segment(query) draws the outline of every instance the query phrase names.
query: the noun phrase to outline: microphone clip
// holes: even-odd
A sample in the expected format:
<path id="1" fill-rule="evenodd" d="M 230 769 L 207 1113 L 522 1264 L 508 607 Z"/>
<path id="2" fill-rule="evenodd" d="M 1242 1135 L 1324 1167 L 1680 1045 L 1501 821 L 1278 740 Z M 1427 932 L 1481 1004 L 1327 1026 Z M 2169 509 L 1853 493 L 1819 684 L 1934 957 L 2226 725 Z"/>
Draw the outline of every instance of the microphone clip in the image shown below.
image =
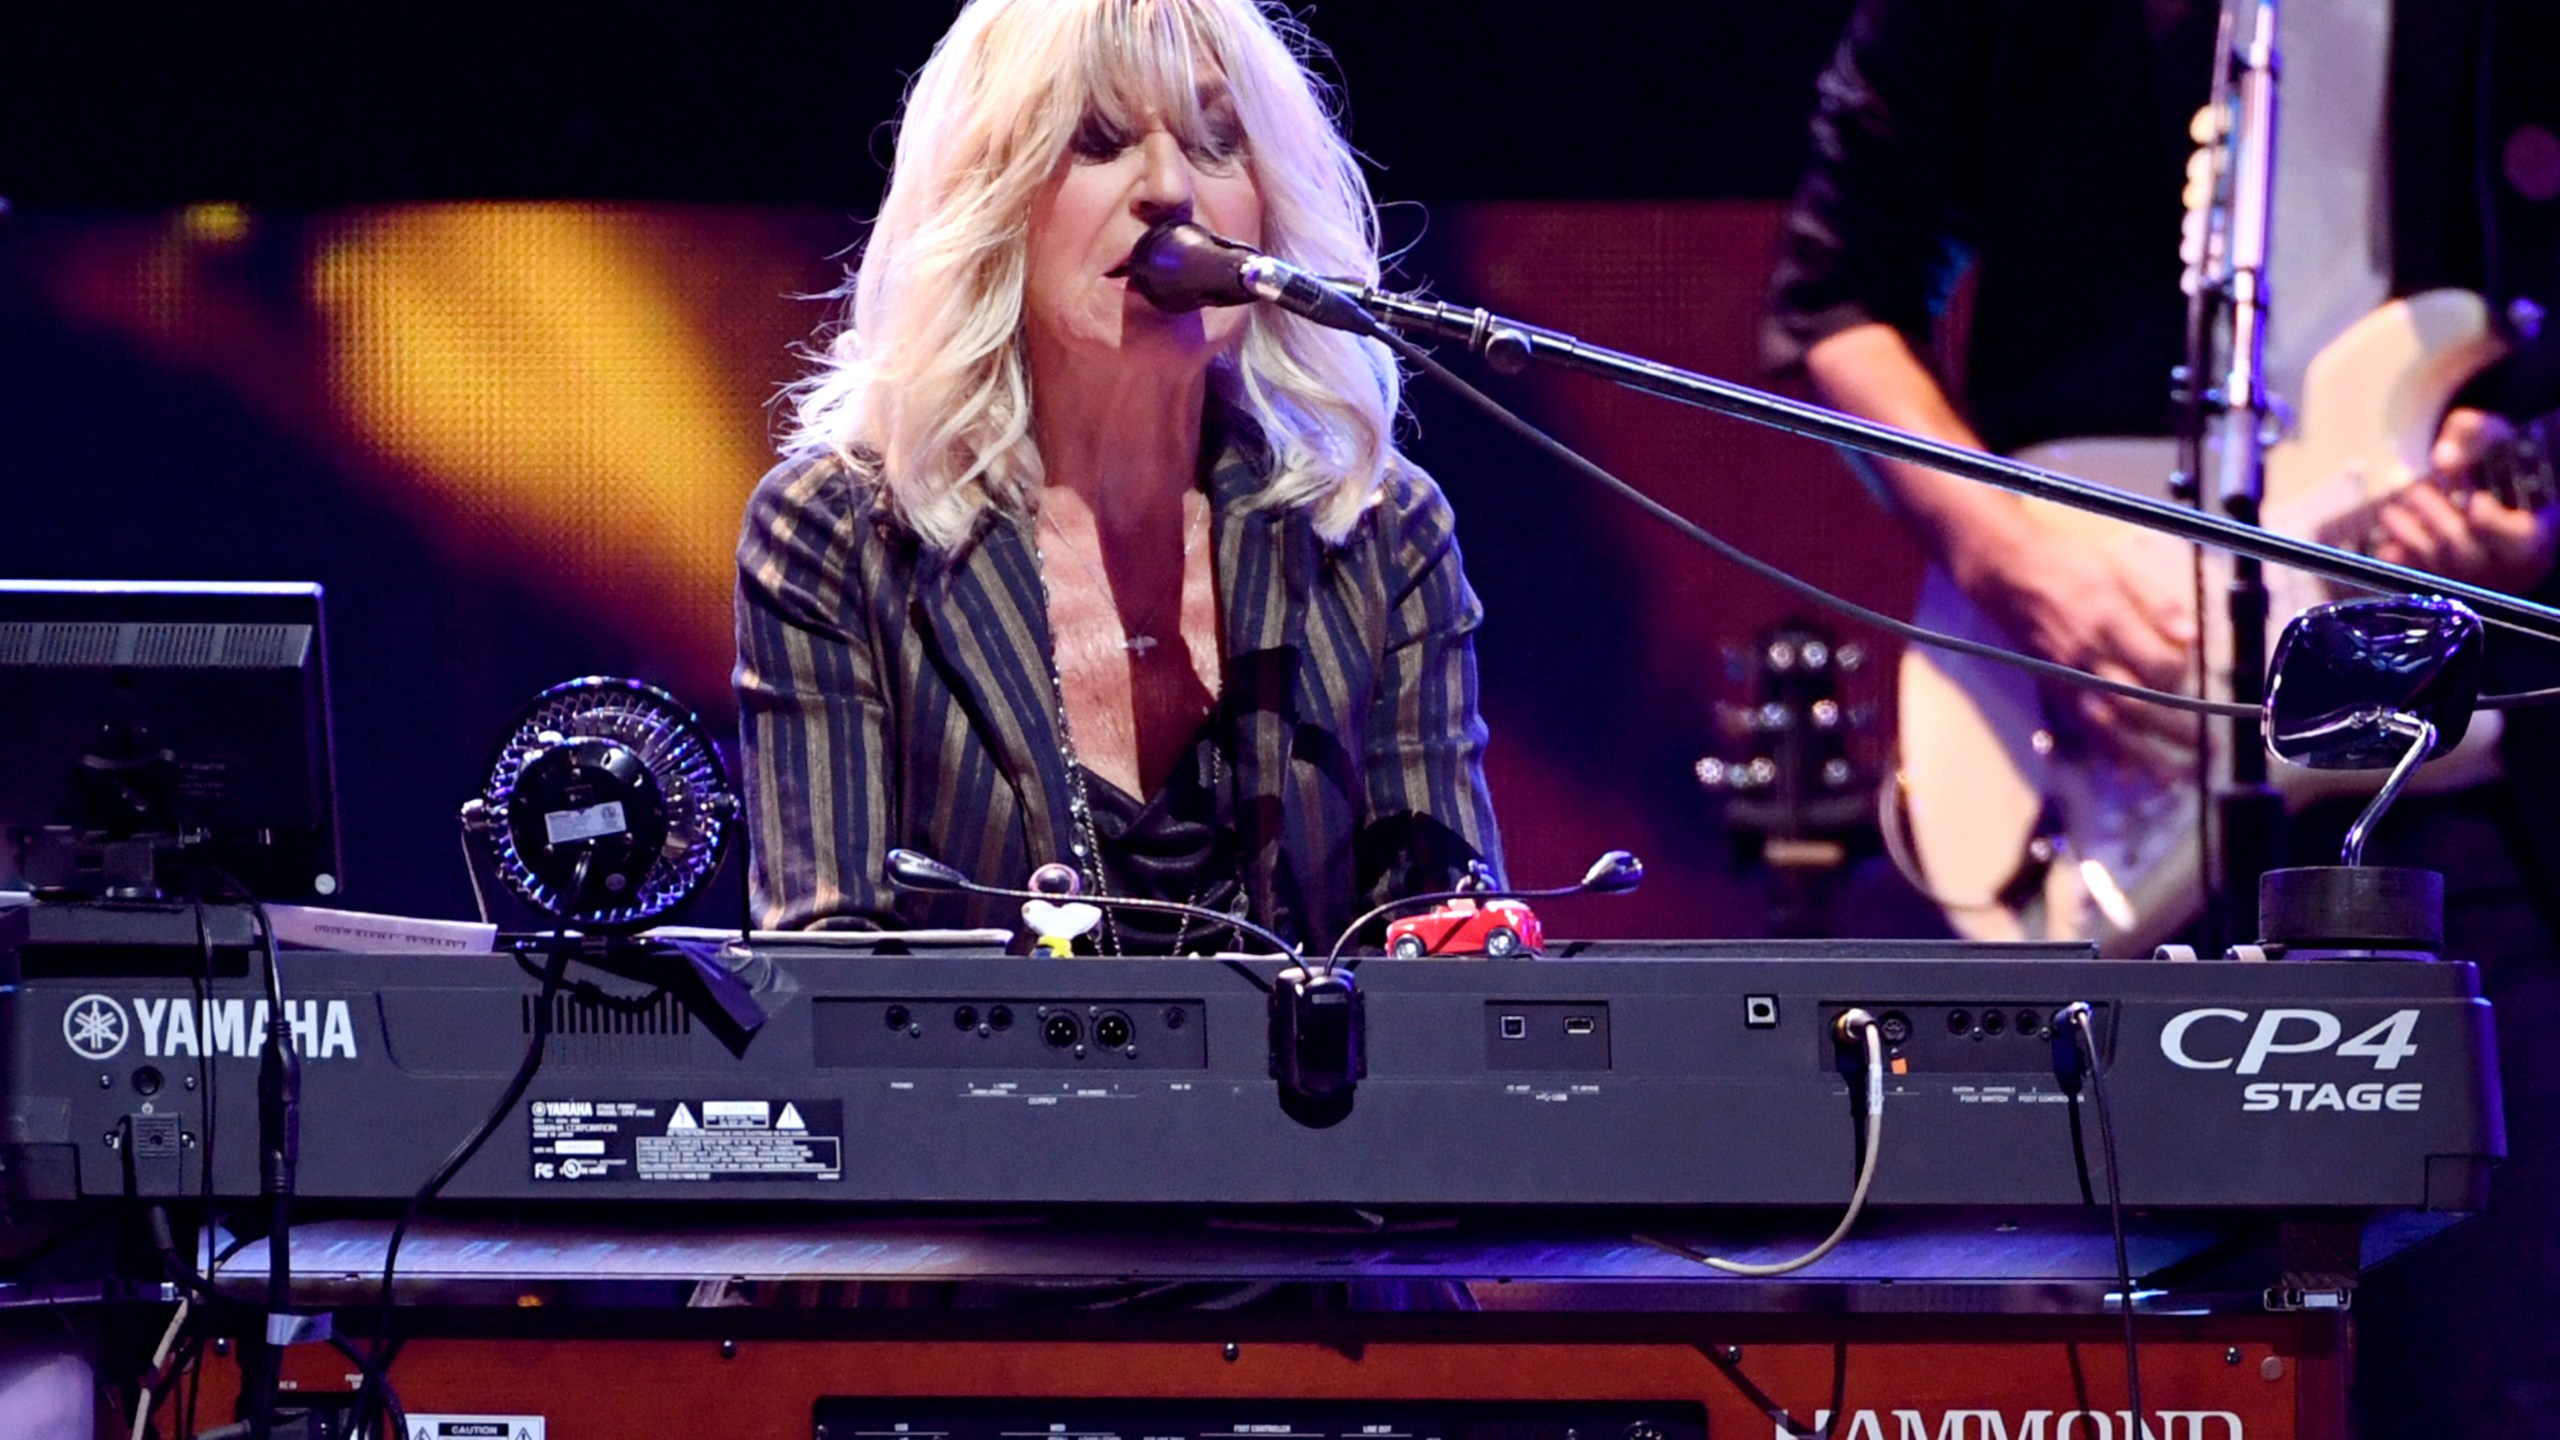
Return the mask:
<path id="1" fill-rule="evenodd" d="M 1284 1113 L 1316 1129 L 1332 1125 L 1350 1114 L 1357 1083 L 1366 1076 L 1365 1037 L 1365 1000 L 1352 970 L 1331 966 L 1312 970 L 1303 963 L 1284 968 L 1274 977 L 1268 996 L 1270 1074 L 1278 1084 Z"/>

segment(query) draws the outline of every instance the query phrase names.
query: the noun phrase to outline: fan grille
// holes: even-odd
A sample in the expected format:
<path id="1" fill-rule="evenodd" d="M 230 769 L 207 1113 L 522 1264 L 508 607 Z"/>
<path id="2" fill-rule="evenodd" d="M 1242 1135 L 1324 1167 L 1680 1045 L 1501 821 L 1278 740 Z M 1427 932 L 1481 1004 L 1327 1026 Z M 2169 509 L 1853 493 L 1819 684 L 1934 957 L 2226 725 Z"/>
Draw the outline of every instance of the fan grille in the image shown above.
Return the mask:
<path id="1" fill-rule="evenodd" d="M 641 928 L 677 907 L 698 891 L 718 868 L 734 828 L 735 802 L 722 761 L 698 719 L 665 691 L 635 680 L 589 677 L 551 688 L 535 698 L 520 715 L 500 748 L 484 798 L 495 822 L 489 829 L 500 879 L 525 902 L 568 924 L 606 932 Z M 519 849 L 506 814 L 525 766 L 555 741 L 545 737 L 602 739 L 623 747 L 639 760 L 665 801 L 667 836 L 639 885 L 619 905 L 583 906 L 540 876 Z"/>

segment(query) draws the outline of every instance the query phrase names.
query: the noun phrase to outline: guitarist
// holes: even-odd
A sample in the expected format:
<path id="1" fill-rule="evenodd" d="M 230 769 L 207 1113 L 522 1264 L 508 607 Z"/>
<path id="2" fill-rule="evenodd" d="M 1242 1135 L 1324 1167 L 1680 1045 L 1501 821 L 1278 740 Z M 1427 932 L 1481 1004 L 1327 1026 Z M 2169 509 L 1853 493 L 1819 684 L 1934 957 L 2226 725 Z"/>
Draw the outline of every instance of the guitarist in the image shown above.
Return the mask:
<path id="1" fill-rule="evenodd" d="M 2218 7 L 2199 0 L 1861 0 L 1819 88 L 1808 169 L 1780 237 L 1763 355 L 1776 369 L 1801 368 L 1828 404 L 1951 442 L 2005 450 L 2067 436 L 2169 434 L 2175 422 L 2167 376 L 2184 352 L 2179 238 L 2190 119 L 2210 94 Z M 2520 417 L 2560 406 L 2560 316 L 2539 322 L 2560 295 L 2560 24 L 2549 5 L 2521 0 L 2286 0 L 2271 283 L 2270 388 L 2295 397 L 2307 358 L 2349 322 L 2389 297 L 2449 285 L 2479 291 L 2509 323 L 2516 351 L 2444 417 L 2430 457 L 2442 485 L 2414 484 L 2381 506 L 2363 543 L 2378 557 L 2554 600 L 2555 518 L 2461 488 L 2468 467 Z M 2500 785 L 2405 799 L 2375 834 L 2374 862 L 2429 865 L 2448 874 L 2448 951 L 2479 963 L 2499 1020 L 2511 1158 L 2496 1177 L 2491 1212 L 2371 1277 L 2359 1297 L 2358 1406 L 2366 1436 L 2560 1434 L 2560 1050 L 2535 1032 L 2560 1006 L 2560 960 L 2546 898 L 2560 890 L 2560 731 L 2548 711 L 2510 716 Z M 2192 669 L 2193 626 L 2165 588 L 2096 547 L 2061 540 L 2009 495 L 1916 467 L 1886 464 L 1868 476 L 1893 512 L 1974 603 L 2034 652 L 2121 679 L 2181 689 Z M 2079 716 L 2097 735 L 2190 737 L 2192 721 L 2150 707 L 2084 694 Z M 2296 858 L 2331 856 L 2353 806 L 2318 806 L 2295 821 Z M 2496 687 L 2554 683 L 2529 669 L 2540 658 L 2502 635 L 2491 643 Z M 1966 334 L 1949 334 L 1947 300 L 1968 270 L 1975 289 Z"/>

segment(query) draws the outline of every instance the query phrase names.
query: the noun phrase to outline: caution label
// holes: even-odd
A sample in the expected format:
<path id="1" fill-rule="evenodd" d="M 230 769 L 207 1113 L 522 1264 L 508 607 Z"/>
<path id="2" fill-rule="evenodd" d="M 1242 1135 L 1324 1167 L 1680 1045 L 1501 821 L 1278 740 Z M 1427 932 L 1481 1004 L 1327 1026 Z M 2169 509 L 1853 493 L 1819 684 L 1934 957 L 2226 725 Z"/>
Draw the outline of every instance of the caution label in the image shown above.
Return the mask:
<path id="1" fill-rule="evenodd" d="M 665 1100 L 546 1099 L 529 1103 L 532 1179 L 546 1182 L 639 1181 L 840 1181 L 843 1143 L 839 1101 L 680 1098 Z"/>
<path id="2" fill-rule="evenodd" d="M 407 1440 L 546 1440 L 544 1418 L 537 1416 L 427 1414 L 412 1413 L 407 1416 L 408 1428 Z"/>

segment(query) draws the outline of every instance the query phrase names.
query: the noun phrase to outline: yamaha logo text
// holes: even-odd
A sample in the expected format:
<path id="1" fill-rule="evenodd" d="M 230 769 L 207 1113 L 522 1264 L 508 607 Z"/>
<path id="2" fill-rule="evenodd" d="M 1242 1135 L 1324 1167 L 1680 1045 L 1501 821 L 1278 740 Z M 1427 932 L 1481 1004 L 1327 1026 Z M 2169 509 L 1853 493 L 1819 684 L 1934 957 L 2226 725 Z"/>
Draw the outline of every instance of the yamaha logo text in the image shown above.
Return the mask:
<path id="1" fill-rule="evenodd" d="M 65 1009 L 62 1029 L 67 1046 L 82 1060 L 96 1062 L 112 1059 L 132 1046 L 143 1059 L 230 1057 L 244 1059 L 256 1057 L 268 1024 L 269 1008 L 265 1000 L 230 999 L 197 1001 L 176 997 L 135 997 L 128 1001 L 93 992 L 73 1000 Z M 295 1050 L 308 1060 L 356 1059 L 358 1052 L 351 1010 L 346 999 L 287 1001 L 283 1010 Z"/>
<path id="2" fill-rule="evenodd" d="M 2337 1074 L 2361 1068 L 2380 1078 L 2397 1069 L 2419 1049 L 2414 1037 L 2421 1011 L 2406 1007 L 2349 1035 L 2346 1022 L 2327 1010 L 2276 1007 L 2258 1013 L 2208 1006 L 2179 1013 L 2164 1025 L 2159 1042 L 2164 1056 L 2179 1067 L 2254 1076 L 2267 1072 L 2272 1061 L 2316 1065 L 2332 1077 L 2253 1081 L 2241 1087 L 2241 1111 L 2373 1113 L 2419 1111 L 2423 1102 L 2423 1083 Z"/>

